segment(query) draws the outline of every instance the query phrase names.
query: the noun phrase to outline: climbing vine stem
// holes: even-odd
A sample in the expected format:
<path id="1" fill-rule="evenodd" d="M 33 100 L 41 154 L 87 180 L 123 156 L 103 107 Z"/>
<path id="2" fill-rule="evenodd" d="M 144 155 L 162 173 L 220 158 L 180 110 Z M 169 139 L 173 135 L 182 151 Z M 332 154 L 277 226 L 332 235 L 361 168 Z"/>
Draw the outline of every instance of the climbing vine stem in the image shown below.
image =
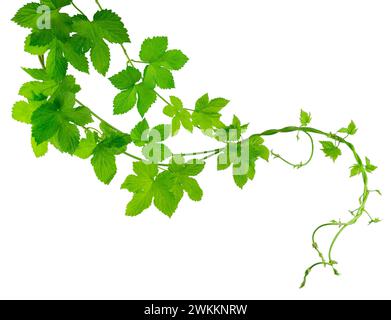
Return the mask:
<path id="1" fill-rule="evenodd" d="M 153 204 L 165 215 L 171 218 L 186 193 L 192 201 L 201 201 L 203 192 L 195 177 L 202 172 L 207 161 L 217 157 L 217 168 L 220 172 L 231 167 L 235 184 L 241 189 L 255 177 L 257 160 L 268 160 L 271 156 L 296 169 L 300 169 L 310 164 L 314 157 L 316 146 L 314 136 L 322 137 L 321 146 L 325 155 L 335 161 L 342 155 L 341 146 L 345 146 L 352 154 L 354 161 L 351 171 L 351 177 L 362 176 L 363 192 L 359 198 L 359 207 L 350 212 L 351 216 L 345 222 L 333 220 L 317 227 L 312 234 L 312 246 L 320 260 L 306 269 L 302 287 L 304 287 L 311 272 L 319 266 L 329 267 L 339 276 L 334 258 L 334 249 L 339 239 L 346 229 L 358 222 L 363 215 L 369 216 L 370 224 L 380 222 L 369 213 L 365 206 L 371 193 L 381 191 L 368 189 L 368 175 L 377 169 L 368 158 L 361 158 L 348 138 L 358 132 L 354 122 L 334 133 L 328 133 L 310 126 L 312 115 L 302 110 L 300 116 L 300 125 L 268 130 L 245 138 L 248 127 L 235 115 L 231 124 L 223 123 L 221 112 L 230 102 L 223 98 L 211 99 L 207 93 L 197 100 L 193 109 L 176 96 L 165 97 L 158 89 L 175 89 L 174 73 L 183 68 L 189 59 L 181 50 L 169 49 L 168 37 L 152 37 L 143 42 L 138 59 L 131 57 L 125 45 L 130 42 L 129 34 L 120 17 L 111 10 L 104 9 L 99 0 L 94 1 L 99 10 L 91 20 L 74 1 L 68 0 L 61 1 L 43 0 L 53 11 L 56 23 L 43 30 L 37 27 L 39 17 L 36 13 L 41 3 L 29 3 L 20 9 L 12 20 L 21 26 L 32 30 L 25 43 L 25 51 L 38 57 L 40 69 L 23 68 L 34 80 L 23 85 L 19 93 L 25 100 L 15 103 L 12 114 L 14 119 L 32 126 L 31 144 L 36 157 L 45 156 L 50 144 L 62 152 L 84 159 L 90 159 L 97 178 L 108 185 L 117 174 L 116 156 L 124 155 L 133 161 L 133 174 L 129 175 L 121 187 L 134 195 L 126 210 L 127 216 L 137 216 Z M 114 115 L 123 115 L 136 108 L 142 119 L 131 131 L 119 129 L 94 111 L 76 97 L 80 89 L 74 76 L 67 73 L 70 65 L 82 72 L 89 73 L 90 60 L 86 58 L 88 53 L 93 66 L 97 72 L 104 76 L 109 72 L 111 56 L 109 44 L 119 45 L 126 59 L 126 68 L 108 79 L 119 92 L 113 100 Z M 295 163 L 268 148 L 265 141 L 271 136 L 290 133 L 303 134 L 309 139 L 310 148 L 308 160 Z M 164 142 L 170 137 L 176 136 L 182 128 L 192 133 L 196 129 L 208 137 L 220 143 L 220 147 L 196 152 L 172 152 Z M 171 119 L 171 124 L 161 124 L 151 128 L 146 118 L 149 110 L 157 101 L 164 102 L 163 114 Z M 326 228 L 336 228 L 335 236 L 330 239 L 327 253 L 317 242 L 318 234 Z M 77 13 L 76 17 L 59 12 L 62 8 L 71 5 Z M 127 147 L 131 144 L 142 149 L 140 154 L 130 153 Z"/>

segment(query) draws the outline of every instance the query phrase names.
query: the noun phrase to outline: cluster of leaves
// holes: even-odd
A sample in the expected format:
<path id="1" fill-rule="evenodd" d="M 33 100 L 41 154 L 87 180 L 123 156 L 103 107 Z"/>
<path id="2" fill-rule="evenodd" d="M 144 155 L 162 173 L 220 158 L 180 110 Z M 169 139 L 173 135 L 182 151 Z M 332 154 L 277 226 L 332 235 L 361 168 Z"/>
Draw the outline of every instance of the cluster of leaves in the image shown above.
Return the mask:
<path id="1" fill-rule="evenodd" d="M 22 68 L 33 80 L 22 85 L 19 94 L 26 99 L 15 103 L 12 118 L 32 126 L 31 142 L 35 156 L 40 157 L 46 154 L 50 145 L 65 153 L 90 160 L 96 175 L 102 183 L 109 184 L 117 173 L 116 156 L 127 153 L 128 146 L 132 144 L 141 149 L 142 158 L 131 156 L 137 160 L 132 168 L 135 174 L 128 177 L 122 187 L 134 194 L 126 213 L 131 216 L 138 215 L 153 204 L 167 216 L 173 215 L 185 192 L 194 202 L 202 199 L 202 191 L 194 177 L 201 173 L 205 166 L 204 159 L 217 155 L 217 170 L 232 168 L 234 181 L 238 187 L 242 188 L 255 177 L 257 159 L 268 161 L 271 153 L 260 134 L 242 140 L 249 124 L 243 124 L 237 116 L 233 117 L 231 124 L 225 124 L 222 118 L 222 112 L 230 102 L 223 98 L 211 99 L 207 93 L 197 100 L 193 109 L 187 108 L 180 98 L 173 96 L 167 101 L 156 91 L 175 88 L 174 72 L 183 68 L 189 59 L 181 50 L 169 49 L 168 37 L 150 37 L 142 43 L 138 60 L 131 60 L 123 45 L 130 42 L 129 34 L 120 17 L 114 11 L 101 9 L 90 19 L 82 13 L 72 16 L 61 10 L 74 3 L 69 0 L 42 0 L 38 2 L 28 3 L 17 12 L 13 19 L 20 26 L 31 30 L 25 41 L 25 51 L 40 58 L 41 68 Z M 113 102 L 113 114 L 118 115 L 126 114 L 136 107 L 142 119 L 129 133 L 121 132 L 103 120 L 76 99 L 76 94 L 81 90 L 74 77 L 68 74 L 70 66 L 81 72 L 90 73 L 90 63 L 98 73 L 105 76 L 110 70 L 110 44 L 120 44 L 126 53 L 127 67 L 108 78 L 118 91 Z M 165 141 L 181 132 L 181 127 L 190 132 L 198 129 L 208 136 L 224 144 L 224 147 L 208 153 L 201 161 L 187 161 L 170 150 Z M 150 125 L 145 117 L 159 97 L 166 103 L 163 112 L 170 120 L 170 124 Z M 335 161 L 342 153 L 337 142 L 321 141 L 323 153 Z M 353 165 L 350 175 L 355 176 L 364 172 L 372 172 L 377 168 L 366 158 L 366 163 Z M 300 118 L 301 128 L 308 127 L 312 119 L 311 114 L 301 110 Z M 358 128 L 352 121 L 348 126 L 338 131 L 348 136 L 356 134 Z M 99 129 L 93 128 L 94 120 L 100 120 Z M 139 63 L 143 69 L 135 68 Z"/>
<path id="2" fill-rule="evenodd" d="M 90 63 L 99 74 L 106 75 L 110 68 L 110 43 L 123 45 L 130 42 L 129 34 L 119 16 L 111 10 L 98 10 L 91 20 L 83 14 L 71 15 L 63 12 L 63 8 L 74 3 L 69 0 L 43 0 L 24 5 L 12 19 L 20 26 L 31 30 L 25 41 L 25 51 L 40 58 L 41 68 L 22 68 L 33 80 L 22 85 L 19 94 L 26 99 L 19 101 L 13 107 L 13 119 L 31 125 L 31 144 L 36 156 L 40 157 L 46 154 L 50 145 L 62 152 L 84 159 L 89 159 L 99 180 L 106 184 L 110 184 L 117 172 L 116 157 L 126 153 L 130 144 L 140 148 L 144 159 L 138 157 L 133 169 L 135 174 L 128 177 L 122 187 L 135 194 L 128 207 L 127 214 L 133 216 L 148 208 L 152 203 L 166 215 L 171 216 L 176 209 L 185 191 L 193 201 L 201 201 L 202 191 L 194 177 L 201 173 L 205 165 L 204 161 L 195 160 L 190 162 L 173 153 L 166 144 L 166 140 L 178 134 L 181 128 L 191 132 L 196 128 L 208 136 L 226 144 L 219 153 L 229 156 L 224 164 L 224 156 L 219 156 L 218 169 L 233 167 L 235 182 L 242 188 L 247 181 L 254 178 L 256 159 L 268 159 L 269 151 L 263 144 L 263 139 L 255 136 L 241 142 L 242 135 L 247 129 L 235 115 L 231 125 L 224 125 L 221 112 L 230 102 L 223 98 L 210 99 L 207 93 L 196 101 L 194 109 L 186 108 L 180 98 L 173 96 L 166 103 L 163 112 L 170 120 L 170 124 L 162 124 L 150 127 L 145 115 L 160 96 L 157 89 L 171 89 L 175 87 L 173 72 L 182 69 L 189 60 L 181 50 L 169 49 L 168 37 L 150 37 L 142 43 L 138 60 L 131 60 L 127 54 L 127 67 L 108 78 L 113 86 L 120 91 L 114 98 L 114 115 L 128 114 L 136 105 L 142 120 L 128 133 L 121 132 L 97 116 L 87 107 L 77 100 L 76 94 L 81 90 L 74 77 L 68 74 L 70 66 L 81 72 L 90 73 Z M 247 166 L 249 170 L 238 173 L 238 168 Z M 98 128 L 93 128 L 97 119 L 100 123 Z M 143 69 L 136 68 L 135 63 L 143 65 Z"/>
<path id="3" fill-rule="evenodd" d="M 133 166 L 134 175 L 128 176 L 121 187 L 134 194 L 133 198 L 127 208 L 126 214 L 130 216 L 134 216 L 138 215 L 146 209 L 150 207 L 153 201 L 154 205 L 167 216 L 171 217 L 176 210 L 180 201 L 186 192 L 191 200 L 198 201 L 202 200 L 203 193 L 198 183 L 193 177 L 199 175 L 204 168 L 205 163 L 196 163 L 190 162 L 181 164 L 171 163 L 165 171 L 159 173 L 159 169 L 157 164 L 146 164 L 143 162 L 135 162 Z"/>

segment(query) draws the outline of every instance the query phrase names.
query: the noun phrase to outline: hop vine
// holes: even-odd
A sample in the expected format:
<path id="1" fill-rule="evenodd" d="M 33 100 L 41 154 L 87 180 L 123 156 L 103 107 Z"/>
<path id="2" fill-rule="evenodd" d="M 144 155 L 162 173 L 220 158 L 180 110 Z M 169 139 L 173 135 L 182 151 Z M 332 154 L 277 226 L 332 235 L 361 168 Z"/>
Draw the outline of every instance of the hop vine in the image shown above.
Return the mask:
<path id="1" fill-rule="evenodd" d="M 105 184 L 110 184 L 117 174 L 116 160 L 120 156 L 127 156 L 133 164 L 133 170 L 123 183 L 122 188 L 133 195 L 126 209 L 126 216 L 137 216 L 153 205 L 165 215 L 172 218 L 185 194 L 193 201 L 201 201 L 204 193 L 196 178 L 201 174 L 210 159 L 217 158 L 217 171 L 231 170 L 234 184 L 243 189 L 256 175 L 256 167 L 259 160 L 267 162 L 274 158 L 298 170 L 310 164 L 315 154 L 317 143 L 315 137 L 320 137 L 319 146 L 325 156 L 336 162 L 347 149 L 354 161 L 350 169 L 350 177 L 361 177 L 363 188 L 357 208 L 349 212 L 347 220 L 335 220 L 318 226 L 312 234 L 312 247 L 320 260 L 307 269 L 301 288 L 305 286 L 309 275 L 318 266 L 329 267 L 335 275 L 339 275 L 333 253 L 337 240 L 346 229 L 356 224 L 363 216 L 367 216 L 370 224 L 381 222 L 367 211 L 366 206 L 371 194 L 381 192 L 369 189 L 369 175 L 377 169 L 370 159 L 361 157 L 348 139 L 359 131 L 354 121 L 334 134 L 311 127 L 312 115 L 302 109 L 299 125 L 268 130 L 245 137 L 249 126 L 234 115 L 231 124 L 226 124 L 222 119 L 223 112 L 230 101 L 224 98 L 202 95 L 193 106 L 186 106 L 178 96 L 164 97 L 163 90 L 175 88 L 175 74 L 185 66 L 189 59 L 182 51 L 171 47 L 167 36 L 157 36 L 146 39 L 141 45 L 138 57 L 132 58 L 126 50 L 131 41 L 129 33 L 118 14 L 104 7 L 96 0 L 97 11 L 92 18 L 87 16 L 75 2 L 70 0 L 43 0 L 29 3 L 20 8 L 12 20 L 20 26 L 29 30 L 23 47 L 26 52 L 37 57 L 40 67 L 23 67 L 25 71 L 33 80 L 22 85 L 19 94 L 23 99 L 15 103 L 12 112 L 13 119 L 31 126 L 31 146 L 36 157 L 43 157 L 49 150 L 49 145 L 62 153 L 90 161 L 97 178 Z M 118 91 L 113 100 L 112 110 L 114 115 L 131 114 L 140 121 L 133 129 L 126 131 L 120 130 L 101 117 L 76 97 L 81 89 L 74 76 L 69 73 L 72 68 L 77 72 L 90 73 L 92 68 L 105 77 L 109 74 L 108 80 Z M 268 147 L 265 140 L 272 135 L 296 133 L 298 140 L 305 134 L 310 144 L 310 154 L 307 160 L 295 164 Z M 198 130 L 208 137 L 215 140 L 220 146 L 212 150 L 178 153 L 172 151 L 168 144 L 169 138 L 180 134 L 181 130 L 192 132 Z M 124 69 L 111 72 L 111 47 L 115 45 L 120 46 L 124 54 Z M 335 235 L 330 241 L 327 253 L 317 244 L 317 236 L 324 228 L 335 228 Z M 146 117 L 151 107 L 161 108 L 166 123 L 151 126 Z M 139 154 L 128 153 L 130 144 L 140 148 Z M 74 15 L 63 12 L 64 7 L 74 8 Z"/>

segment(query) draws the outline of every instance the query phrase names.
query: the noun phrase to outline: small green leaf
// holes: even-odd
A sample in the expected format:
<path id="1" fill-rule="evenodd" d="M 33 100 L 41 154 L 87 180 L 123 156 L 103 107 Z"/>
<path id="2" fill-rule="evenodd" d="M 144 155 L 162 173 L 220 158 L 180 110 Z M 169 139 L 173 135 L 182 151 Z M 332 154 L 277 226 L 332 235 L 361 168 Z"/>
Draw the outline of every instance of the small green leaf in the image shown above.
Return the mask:
<path id="1" fill-rule="evenodd" d="M 357 133 L 358 129 L 355 123 L 353 122 L 355 121 L 351 121 L 349 125 L 348 126 L 348 127 L 340 129 L 340 130 L 337 132 L 342 133 L 349 135 L 355 135 Z"/>
<path id="2" fill-rule="evenodd" d="M 125 90 L 133 88 L 136 83 L 141 79 L 141 72 L 136 69 L 132 67 L 128 67 L 128 68 L 124 70 L 113 76 L 109 79 L 114 86 L 118 89 L 121 90 Z"/>
<path id="3" fill-rule="evenodd" d="M 157 98 L 156 92 L 145 84 L 141 83 L 142 84 L 137 85 L 138 100 L 137 106 L 139 113 L 143 118 L 150 108 L 155 102 Z"/>
<path id="4" fill-rule="evenodd" d="M 110 51 L 108 45 L 102 40 L 96 42 L 94 46 L 91 50 L 91 59 L 93 64 L 95 68 L 100 74 L 104 75 L 108 72 L 110 64 Z"/>
<path id="5" fill-rule="evenodd" d="M 34 110 L 34 109 L 31 104 L 24 101 L 20 101 L 15 103 L 12 112 L 12 116 L 14 120 L 27 124 L 31 124 L 31 117 Z"/>
<path id="6" fill-rule="evenodd" d="M 130 88 L 117 94 L 115 98 L 114 99 L 114 114 L 117 115 L 124 114 L 128 112 L 133 109 L 137 102 L 137 90 L 134 88 Z"/>
<path id="7" fill-rule="evenodd" d="M 34 138 L 31 138 L 31 145 L 35 156 L 38 158 L 42 157 L 46 155 L 48 151 L 48 142 L 45 142 L 39 145 L 36 142 Z"/>
<path id="8" fill-rule="evenodd" d="M 333 142 L 329 141 L 322 141 L 319 143 L 321 143 L 323 147 L 322 151 L 325 153 L 326 157 L 330 157 L 334 162 L 338 159 L 338 157 L 342 155 L 342 153 L 341 151 Z"/>
<path id="9" fill-rule="evenodd" d="M 362 172 L 362 168 L 359 164 L 355 164 L 355 165 L 351 167 L 350 177 L 353 177 L 361 174 Z"/>
<path id="10" fill-rule="evenodd" d="M 100 10 L 94 15 L 93 22 L 94 24 L 99 30 L 100 35 L 108 41 L 112 43 L 116 43 L 121 44 L 125 43 L 130 42 L 129 36 L 127 31 L 121 19 L 117 14 L 110 10 Z"/>
<path id="11" fill-rule="evenodd" d="M 169 50 L 162 56 L 160 60 L 163 64 L 166 67 L 171 70 L 178 70 L 182 69 L 189 59 L 188 58 L 182 51 L 178 50 Z"/>
<path id="12" fill-rule="evenodd" d="M 40 69 L 22 68 L 23 70 L 33 78 L 37 80 L 40 80 L 45 81 L 50 80 L 50 78 L 46 71 L 47 70 Z"/>
<path id="13" fill-rule="evenodd" d="M 16 23 L 20 26 L 26 28 L 37 28 L 37 22 L 41 14 L 38 13 L 38 9 L 40 5 L 39 3 L 28 3 L 20 9 L 18 11 L 14 17 L 13 16 L 12 21 Z"/>
<path id="14" fill-rule="evenodd" d="M 117 170 L 115 155 L 111 149 L 100 143 L 95 149 L 93 153 L 93 156 L 91 160 L 92 165 L 99 180 L 105 184 L 110 184 L 116 174 Z"/>
<path id="15" fill-rule="evenodd" d="M 43 105 L 35 111 L 33 113 L 31 118 L 32 122 L 32 135 L 37 143 L 39 145 L 53 137 L 58 131 L 61 126 L 62 122 L 61 118 L 60 113 L 57 106 L 53 104 L 48 103 Z"/>
<path id="16" fill-rule="evenodd" d="M 155 37 L 153 38 L 149 38 L 144 41 L 142 45 L 140 53 L 140 57 L 143 61 L 147 62 L 152 63 L 158 60 L 164 55 L 167 50 L 168 46 L 168 38 L 166 37 Z"/>
<path id="17" fill-rule="evenodd" d="M 131 135 L 130 135 L 133 142 L 136 146 L 141 147 L 145 146 L 149 141 L 149 126 L 147 120 L 144 119 L 136 125 L 134 129 L 131 131 Z"/>
<path id="18" fill-rule="evenodd" d="M 376 171 L 378 167 L 372 164 L 370 160 L 371 159 L 366 158 L 365 170 L 369 173 L 371 173 L 375 171 L 375 169 Z"/>
<path id="19" fill-rule="evenodd" d="M 220 112 L 229 102 L 228 100 L 221 98 L 210 100 L 208 94 L 206 94 L 199 99 L 196 103 L 195 110 L 192 115 L 192 120 L 194 125 L 199 127 L 203 130 L 224 128 L 226 126 L 220 121 L 221 116 Z"/>
<path id="20" fill-rule="evenodd" d="M 64 79 L 67 72 L 68 67 L 68 63 L 63 54 L 62 48 L 61 48 L 59 43 L 55 42 L 54 41 L 54 45 L 52 46 L 47 58 L 46 68 L 48 73 L 52 78 L 53 79 L 57 81 Z"/>
<path id="21" fill-rule="evenodd" d="M 79 145 L 80 139 L 80 134 L 79 130 L 76 125 L 65 122 L 62 122 L 57 134 L 57 140 L 61 151 L 71 154 L 73 154 L 77 149 Z"/>
<path id="22" fill-rule="evenodd" d="M 82 139 L 81 140 L 74 154 L 76 156 L 82 159 L 88 159 L 93 153 L 97 145 L 97 139 L 96 134 L 90 131 L 86 131 L 86 137 Z"/>
<path id="23" fill-rule="evenodd" d="M 306 112 L 303 110 L 301 110 L 300 119 L 301 125 L 302 127 L 306 127 L 311 123 L 312 119 L 311 113 Z"/>

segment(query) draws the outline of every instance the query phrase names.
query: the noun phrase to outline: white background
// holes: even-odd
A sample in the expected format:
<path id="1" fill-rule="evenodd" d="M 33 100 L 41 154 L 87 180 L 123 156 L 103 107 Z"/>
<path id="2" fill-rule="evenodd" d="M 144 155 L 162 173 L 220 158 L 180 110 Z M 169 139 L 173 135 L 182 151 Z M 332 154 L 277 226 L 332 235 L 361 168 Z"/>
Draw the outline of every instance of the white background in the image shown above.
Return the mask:
<path id="1" fill-rule="evenodd" d="M 382 188 L 384 196 L 370 198 L 369 210 L 385 220 L 382 224 L 368 227 L 366 218 L 344 234 L 335 251 L 342 277 L 335 277 L 330 270 L 317 269 L 312 275 L 306 289 L 298 290 L 305 267 L 318 260 L 311 248 L 310 233 L 319 224 L 334 219 L 349 218 L 348 210 L 355 209 L 362 185 L 359 178 L 349 179 L 349 167 L 353 160 L 348 152 L 335 164 L 318 152 L 312 165 L 297 172 L 274 160 L 270 164 L 259 162 L 256 179 L 241 192 L 234 184 L 229 172 L 216 172 L 214 159 L 200 178 L 205 193 L 204 200 L 198 204 L 185 199 L 171 220 L 152 208 L 137 218 L 125 218 L 124 210 L 132 195 L 118 189 L 126 175 L 131 173 L 131 162 L 126 158 L 119 158 L 119 173 L 109 188 L 97 181 L 89 162 L 62 155 L 53 150 L 43 159 L 35 159 L 29 147 L 29 127 L 11 120 L 11 109 L 21 84 L 29 79 L 19 67 L 38 67 L 36 59 L 23 51 L 25 30 L 8 21 L 25 1 L 9 1 L 3 5 L 0 17 L 2 29 L 0 134 L 1 138 L 0 181 L 0 298 L 75 299 L 316 299 L 391 298 L 390 212 L 390 155 L 389 132 L 391 97 L 391 3 L 387 0 L 270 1 L 252 0 L 145 1 L 114 1 L 110 8 L 120 13 L 130 32 L 133 43 L 128 49 L 135 58 L 142 40 L 149 36 L 168 34 L 171 48 L 181 48 L 191 59 L 186 68 L 176 74 L 177 89 L 173 92 L 192 107 L 196 98 L 208 91 L 212 97 L 223 96 L 232 100 L 224 118 L 227 123 L 235 112 L 244 122 L 251 122 L 250 133 L 260 132 L 266 129 L 298 124 L 298 113 L 301 108 L 311 111 L 314 119 L 313 125 L 327 131 L 335 131 L 354 119 L 361 130 L 352 140 L 362 155 L 368 155 L 379 168 L 370 181 L 372 188 Z M 140 119 L 135 110 L 122 118 L 112 116 L 112 100 L 116 91 L 107 81 L 93 71 L 90 76 L 76 74 L 82 89 L 80 99 L 124 130 L 130 130 Z M 296 143 L 294 135 L 266 140 L 270 147 L 297 160 L 307 157 L 307 146 Z M 169 144 L 175 151 L 196 151 L 215 146 L 214 142 L 198 134 L 191 136 L 183 132 Z M 110 75 L 122 70 L 125 60 L 116 46 Z M 148 116 L 156 125 L 163 118 L 160 102 Z M 92 14 L 96 7 L 92 1 L 77 1 L 82 8 Z M 113 2 L 101 0 L 104 7 Z"/>

